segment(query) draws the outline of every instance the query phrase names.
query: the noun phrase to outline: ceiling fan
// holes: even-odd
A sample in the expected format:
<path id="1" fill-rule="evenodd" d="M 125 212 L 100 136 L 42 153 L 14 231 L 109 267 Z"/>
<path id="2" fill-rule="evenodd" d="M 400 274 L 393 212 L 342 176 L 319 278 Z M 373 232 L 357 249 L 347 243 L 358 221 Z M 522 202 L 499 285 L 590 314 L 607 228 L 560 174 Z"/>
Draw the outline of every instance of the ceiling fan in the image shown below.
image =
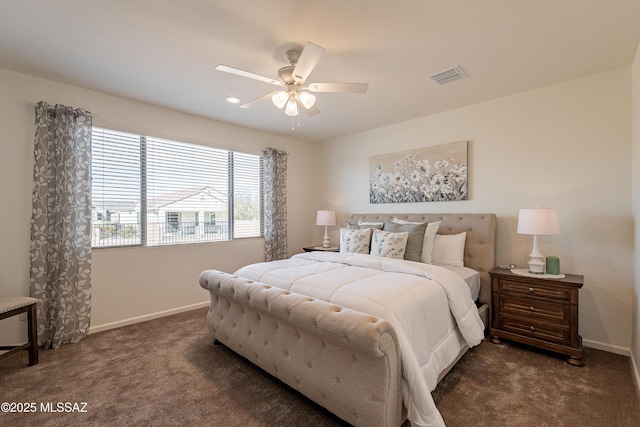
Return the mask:
<path id="1" fill-rule="evenodd" d="M 240 108 L 249 108 L 258 103 L 271 99 L 274 105 L 280 109 L 284 108 L 284 113 L 292 117 L 298 115 L 299 107 L 302 106 L 304 111 L 309 115 L 314 115 L 320 112 L 315 104 L 316 96 L 312 93 L 356 93 L 363 94 L 367 92 L 368 83 L 311 83 L 307 85 L 307 79 L 325 52 L 325 49 L 308 41 L 302 52 L 295 50 L 288 50 L 285 54 L 286 58 L 290 65 L 278 70 L 278 80 L 224 65 L 219 65 L 214 69 L 221 71 L 265 82 L 274 85 L 279 86 L 283 89 L 272 92 L 241 105 Z"/>

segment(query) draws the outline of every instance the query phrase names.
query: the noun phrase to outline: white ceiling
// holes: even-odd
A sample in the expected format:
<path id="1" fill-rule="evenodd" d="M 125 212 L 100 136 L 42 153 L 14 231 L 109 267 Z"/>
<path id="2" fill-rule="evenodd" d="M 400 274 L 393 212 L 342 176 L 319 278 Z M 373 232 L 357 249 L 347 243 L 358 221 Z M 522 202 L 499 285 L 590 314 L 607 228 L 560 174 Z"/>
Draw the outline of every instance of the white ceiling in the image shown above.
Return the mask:
<path id="1" fill-rule="evenodd" d="M 307 141 L 320 141 L 609 70 L 631 65 L 640 37 L 640 0 L 214 0 L 0 0 L 0 67 L 267 132 L 280 134 Z M 272 91 L 276 86 L 213 70 L 219 63 L 275 78 L 277 70 L 287 64 L 284 52 L 294 46 L 303 46 L 308 40 L 325 48 L 326 53 L 309 78 L 309 82 L 369 82 L 368 94 L 318 94 L 317 105 L 322 113 L 312 117 L 301 114 L 299 127 L 291 131 L 292 119 L 266 101 L 250 109 L 241 109 L 224 101 L 229 94 L 248 101 Z M 437 86 L 428 77 L 458 64 L 470 77 L 447 85 Z"/>

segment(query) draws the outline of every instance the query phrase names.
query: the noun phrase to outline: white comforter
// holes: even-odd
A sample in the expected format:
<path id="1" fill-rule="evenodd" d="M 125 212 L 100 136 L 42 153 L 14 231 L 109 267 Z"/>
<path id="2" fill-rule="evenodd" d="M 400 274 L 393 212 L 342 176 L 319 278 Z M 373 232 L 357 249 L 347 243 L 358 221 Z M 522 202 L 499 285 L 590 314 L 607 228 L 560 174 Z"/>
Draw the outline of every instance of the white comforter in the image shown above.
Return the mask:
<path id="1" fill-rule="evenodd" d="M 436 408 L 430 392 L 436 387 L 439 374 L 454 360 L 465 343 L 470 347 L 478 345 L 484 337 L 484 328 L 471 297 L 470 291 L 463 279 L 445 268 L 415 262 L 365 255 L 334 253 L 311 252 L 296 255 L 287 260 L 249 265 L 237 271 L 236 275 L 333 303 L 388 320 L 397 332 L 401 353 L 403 382 L 402 395 L 412 426 L 444 426 L 444 422 Z"/>

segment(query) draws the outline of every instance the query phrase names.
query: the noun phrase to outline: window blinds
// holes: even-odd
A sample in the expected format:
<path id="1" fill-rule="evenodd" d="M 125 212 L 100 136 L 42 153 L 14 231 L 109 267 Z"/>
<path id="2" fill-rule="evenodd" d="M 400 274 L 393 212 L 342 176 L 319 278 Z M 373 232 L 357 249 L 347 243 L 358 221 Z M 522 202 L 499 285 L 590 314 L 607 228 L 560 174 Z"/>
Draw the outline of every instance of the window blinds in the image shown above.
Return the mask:
<path id="1" fill-rule="evenodd" d="M 234 152 L 205 146 L 152 137 L 135 135 L 104 129 L 94 128 L 93 145 L 93 167 L 94 247 L 129 245 L 160 245 L 222 240 L 245 237 L 257 237 L 262 235 L 262 173 L 260 156 Z"/>

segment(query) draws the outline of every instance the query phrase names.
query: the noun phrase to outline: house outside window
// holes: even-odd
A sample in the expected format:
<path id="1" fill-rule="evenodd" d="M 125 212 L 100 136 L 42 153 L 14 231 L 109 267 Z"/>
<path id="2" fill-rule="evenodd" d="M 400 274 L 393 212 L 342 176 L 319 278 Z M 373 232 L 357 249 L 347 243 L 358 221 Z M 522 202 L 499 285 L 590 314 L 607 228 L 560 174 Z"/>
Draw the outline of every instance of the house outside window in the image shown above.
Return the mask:
<path id="1" fill-rule="evenodd" d="M 92 247 L 177 244 L 229 240 L 237 238 L 262 236 L 262 157 L 204 146 L 132 134 L 93 127 L 92 146 Z"/>

